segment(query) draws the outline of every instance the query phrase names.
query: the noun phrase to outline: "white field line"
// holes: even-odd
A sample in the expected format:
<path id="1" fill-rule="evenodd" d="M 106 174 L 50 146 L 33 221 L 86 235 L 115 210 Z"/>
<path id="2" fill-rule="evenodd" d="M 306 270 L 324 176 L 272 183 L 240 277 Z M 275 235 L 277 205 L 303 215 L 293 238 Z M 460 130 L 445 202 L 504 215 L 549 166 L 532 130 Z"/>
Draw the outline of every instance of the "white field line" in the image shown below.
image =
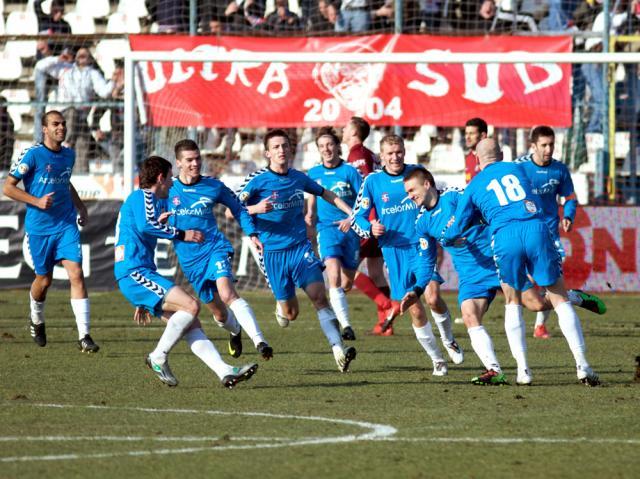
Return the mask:
<path id="1" fill-rule="evenodd" d="M 131 407 L 87 406 L 52 404 L 38 404 L 32 406 L 54 408 L 72 408 L 137 411 L 151 413 L 198 414 L 259 417 L 326 422 L 363 428 L 369 431 L 363 434 L 328 437 L 301 437 L 297 438 L 236 436 L 232 437 L 204 436 L 179 436 L 175 437 L 137 436 L 10 436 L 0 437 L 0 442 L 64 442 L 97 441 L 126 442 L 210 442 L 223 441 L 227 444 L 217 444 L 198 447 L 167 448 L 147 450 L 135 450 L 119 452 L 91 453 L 87 454 L 77 453 L 55 455 L 0 457 L 0 462 L 4 463 L 38 461 L 50 461 L 109 458 L 126 456 L 133 457 L 173 454 L 188 454 L 211 451 L 262 449 L 269 449 L 296 446 L 343 443 L 361 441 L 456 443 L 495 444 L 516 444 L 529 443 L 552 444 L 605 444 L 640 445 L 640 439 L 606 438 L 589 438 L 585 437 L 567 438 L 525 437 L 423 437 L 407 438 L 395 437 L 397 430 L 391 426 L 358 421 L 312 416 L 304 416 L 255 412 L 230 412 L 210 410 L 178 409 L 164 409 Z M 250 442 L 253 444 L 228 444 L 229 442 Z"/>
<path id="2" fill-rule="evenodd" d="M 336 419 L 317 416 L 306 416 L 252 412 L 232 412 L 209 410 L 179 409 L 164 409 L 133 407 L 117 407 L 86 405 L 36 404 L 31 406 L 50 408 L 80 408 L 85 409 L 135 411 L 149 413 L 197 414 L 233 416 L 263 417 L 277 419 L 288 419 L 325 422 L 357 427 L 365 430 L 364 434 L 327 437 L 275 438 L 267 438 L 269 443 L 264 443 L 266 438 L 260 438 L 261 444 L 232 444 L 170 449 L 165 448 L 161 449 L 85 454 L 75 453 L 55 455 L 0 457 L 0 463 L 39 461 L 49 461 L 110 458 L 126 456 L 133 457 L 156 455 L 198 453 L 197 452 L 254 449 L 263 449 L 310 445 L 343 443 L 377 439 L 393 435 L 398 431 L 391 426 L 352 420 Z M 33 441 L 56 441 L 57 436 L 45 436 L 37 437 L 31 436 L 27 439 L 14 436 L 0 437 L 0 441 L 6 442 L 14 440 Z M 96 438 L 101 437 L 107 440 L 138 441 L 144 441 L 152 439 L 138 436 L 124 436 L 120 439 L 116 436 L 93 436 Z M 196 438 L 188 436 L 185 442 L 191 442 L 195 440 L 210 441 L 217 441 L 221 438 L 208 437 Z M 83 436 L 67 436 L 64 441 L 82 440 Z M 237 437 L 233 440 L 254 441 L 254 438 Z M 172 438 L 180 441 L 186 438 Z"/>

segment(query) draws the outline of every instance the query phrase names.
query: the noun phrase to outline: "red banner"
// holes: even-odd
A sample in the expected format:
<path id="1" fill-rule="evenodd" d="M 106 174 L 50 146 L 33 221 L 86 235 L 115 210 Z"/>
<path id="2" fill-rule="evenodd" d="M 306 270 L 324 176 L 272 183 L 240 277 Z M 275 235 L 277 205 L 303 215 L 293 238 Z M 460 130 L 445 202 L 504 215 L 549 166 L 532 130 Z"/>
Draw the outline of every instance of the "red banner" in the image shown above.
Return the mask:
<path id="1" fill-rule="evenodd" d="M 480 116 L 490 124 L 500 127 L 530 127 L 537 123 L 563 128 L 571 125 L 570 64 L 419 64 L 403 65 L 319 63 L 312 64 L 252 63 L 214 64 L 210 63 L 140 62 L 141 72 L 150 110 L 151 123 L 156 126 L 291 127 L 343 124 L 353 115 L 363 116 L 372 124 L 412 126 L 431 124 L 442 126 L 461 126 L 470 118 Z M 435 37 L 419 35 L 378 35 L 358 37 L 304 38 L 206 37 L 135 35 L 130 37 L 132 50 L 177 52 L 186 51 L 215 52 L 253 51 L 268 52 L 464 52 L 571 52 L 571 37 Z"/>

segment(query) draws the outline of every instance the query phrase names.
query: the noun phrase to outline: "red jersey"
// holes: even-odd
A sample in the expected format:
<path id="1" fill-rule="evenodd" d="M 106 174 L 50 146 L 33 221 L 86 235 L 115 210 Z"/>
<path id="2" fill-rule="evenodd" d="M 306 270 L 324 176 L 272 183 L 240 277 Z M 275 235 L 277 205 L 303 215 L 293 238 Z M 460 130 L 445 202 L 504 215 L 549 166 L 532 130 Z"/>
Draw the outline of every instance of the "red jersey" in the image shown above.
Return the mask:
<path id="1" fill-rule="evenodd" d="M 365 177 L 379 167 L 379 163 L 376 155 L 362 144 L 359 144 L 354 146 L 350 149 L 347 161 L 360 172 L 363 178 Z"/>
<path id="2" fill-rule="evenodd" d="M 465 157 L 465 180 L 467 184 L 471 181 L 471 179 L 475 176 L 480 172 L 478 159 L 474 151 L 470 150 Z"/>

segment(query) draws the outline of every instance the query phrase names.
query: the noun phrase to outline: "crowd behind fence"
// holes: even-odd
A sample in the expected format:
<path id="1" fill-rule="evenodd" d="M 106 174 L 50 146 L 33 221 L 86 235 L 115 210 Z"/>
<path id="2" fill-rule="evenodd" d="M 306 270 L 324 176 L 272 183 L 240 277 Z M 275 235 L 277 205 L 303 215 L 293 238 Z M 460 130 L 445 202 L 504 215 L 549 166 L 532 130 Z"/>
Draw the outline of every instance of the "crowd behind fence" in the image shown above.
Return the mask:
<path id="1" fill-rule="evenodd" d="M 576 51 L 602 51 L 603 5 L 600 0 L 341 0 L 198 0 L 34 0 L 24 1 L 0 0 L 2 15 L 0 23 L 0 167 L 3 176 L 23 149 L 41 138 L 39 122 L 45 109 L 62 109 L 69 126 L 68 144 L 77 150 L 76 174 L 113 175 L 123 171 L 123 55 L 128 49 L 127 35 L 138 33 L 262 36 L 304 36 L 369 34 L 390 32 L 437 35 L 509 34 L 514 35 L 572 34 Z M 573 127 L 557 131 L 557 154 L 576 174 L 582 174 L 587 188 L 587 202 L 607 200 L 594 197 L 593 178 L 596 151 L 603 146 L 604 99 L 613 91 L 615 142 L 614 154 L 619 166 L 615 179 L 618 195 L 608 201 L 625 204 L 637 204 L 636 151 L 640 102 L 637 64 L 612 67 L 610 81 L 605 83 L 602 71 L 607 65 L 587 64 L 572 66 Z M 188 135 L 196 135 L 213 173 L 243 175 L 263 165 L 260 145 L 264 130 L 239 127 L 230 129 L 161 129 L 142 125 L 136 136 L 138 159 L 154 152 L 171 156 L 171 142 Z M 463 124 L 458 128 L 425 125 L 402 130 L 408 141 L 410 160 L 424 163 L 436 171 L 460 175 L 464 167 Z M 640 31 L 640 4 L 636 1 L 620 0 L 610 5 L 612 38 L 624 39 L 612 43 L 618 51 L 637 51 L 640 43 L 634 36 Z M 298 128 L 291 132 L 297 143 L 297 163 L 305 169 L 318 160 L 312 128 Z M 527 129 L 501 128 L 493 131 L 506 147 L 507 157 L 527 153 Z M 368 141 L 375 151 L 377 139 L 392 127 L 379 127 Z"/>

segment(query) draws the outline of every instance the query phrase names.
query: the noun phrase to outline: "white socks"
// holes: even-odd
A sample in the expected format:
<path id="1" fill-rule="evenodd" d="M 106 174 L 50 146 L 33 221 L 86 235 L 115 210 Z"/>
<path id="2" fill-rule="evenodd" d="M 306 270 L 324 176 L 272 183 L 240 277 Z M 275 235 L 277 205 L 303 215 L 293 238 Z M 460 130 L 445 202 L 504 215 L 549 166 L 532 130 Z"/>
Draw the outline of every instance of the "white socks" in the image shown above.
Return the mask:
<path id="1" fill-rule="evenodd" d="M 527 349 L 525 335 L 525 326 L 522 314 L 522 305 L 508 304 L 505 307 L 505 330 L 509 345 L 512 355 L 516 361 L 519 370 L 528 369 L 526 354 Z"/>
<path id="2" fill-rule="evenodd" d="M 349 327 L 351 326 L 349 319 L 349 314 L 347 300 L 343 288 L 329 288 L 329 300 L 332 308 L 342 328 Z"/>
<path id="3" fill-rule="evenodd" d="M 224 362 L 214 345 L 206 336 L 202 329 L 199 328 L 188 331 L 184 337 L 189 346 L 194 354 L 199 358 L 221 379 L 229 373 L 231 366 Z"/>
<path id="4" fill-rule="evenodd" d="M 85 335 L 89 334 L 90 322 L 90 303 L 88 298 L 84 298 L 82 299 L 70 299 L 71 305 L 76 321 L 79 339 L 83 339 Z"/>
<path id="5" fill-rule="evenodd" d="M 181 338 L 184 332 L 193 321 L 196 318 L 187 312 L 183 311 L 177 311 L 171 316 L 159 341 L 155 350 L 150 355 L 153 362 L 161 365 L 165 363 L 169 352 Z"/>
<path id="6" fill-rule="evenodd" d="M 219 327 L 224 329 L 234 335 L 240 334 L 240 327 L 233 312 L 228 309 L 227 312 L 227 319 L 223 322 L 217 319 L 214 314 L 213 318 L 218 327 Z"/>
<path id="7" fill-rule="evenodd" d="M 342 340 L 336 317 L 332 309 L 327 307 L 317 311 L 318 320 L 319 320 L 321 328 L 331 346 L 340 346 L 342 349 Z"/>
<path id="8" fill-rule="evenodd" d="M 558 315 L 560 328 L 567 341 L 576 363 L 577 367 L 589 367 L 585 354 L 586 349 L 580 321 L 570 302 L 566 302 L 558 305 L 555 310 Z"/>
<path id="9" fill-rule="evenodd" d="M 538 311 L 536 315 L 535 326 L 544 325 L 548 319 L 550 315 L 551 310 L 548 310 L 544 311 Z"/>
<path id="10" fill-rule="evenodd" d="M 424 326 L 420 327 L 412 326 L 417 339 L 420 344 L 430 357 L 433 363 L 444 361 L 443 357 L 439 348 L 432 330 L 431 324 L 428 321 Z"/>
<path id="11" fill-rule="evenodd" d="M 450 314 L 448 310 L 443 314 L 435 313 L 432 309 L 431 312 L 432 316 L 438 328 L 441 339 L 443 343 L 448 344 L 452 343 L 454 340 L 452 329 L 452 324 Z"/>
<path id="12" fill-rule="evenodd" d="M 258 324 L 254 313 L 248 302 L 242 298 L 239 298 L 229 305 L 229 309 L 233 312 L 237 321 L 245 332 L 251 339 L 256 347 L 261 342 L 266 342 Z"/>
<path id="13" fill-rule="evenodd" d="M 44 323 L 44 309 L 45 301 L 35 301 L 30 292 L 30 310 L 31 322 L 35 324 L 40 324 Z"/>
<path id="14" fill-rule="evenodd" d="M 502 372 L 500 365 L 496 356 L 491 338 L 484 326 L 480 325 L 475 327 L 469 328 L 468 331 L 472 346 L 475 352 L 487 370 L 493 370 L 499 373 Z"/>

